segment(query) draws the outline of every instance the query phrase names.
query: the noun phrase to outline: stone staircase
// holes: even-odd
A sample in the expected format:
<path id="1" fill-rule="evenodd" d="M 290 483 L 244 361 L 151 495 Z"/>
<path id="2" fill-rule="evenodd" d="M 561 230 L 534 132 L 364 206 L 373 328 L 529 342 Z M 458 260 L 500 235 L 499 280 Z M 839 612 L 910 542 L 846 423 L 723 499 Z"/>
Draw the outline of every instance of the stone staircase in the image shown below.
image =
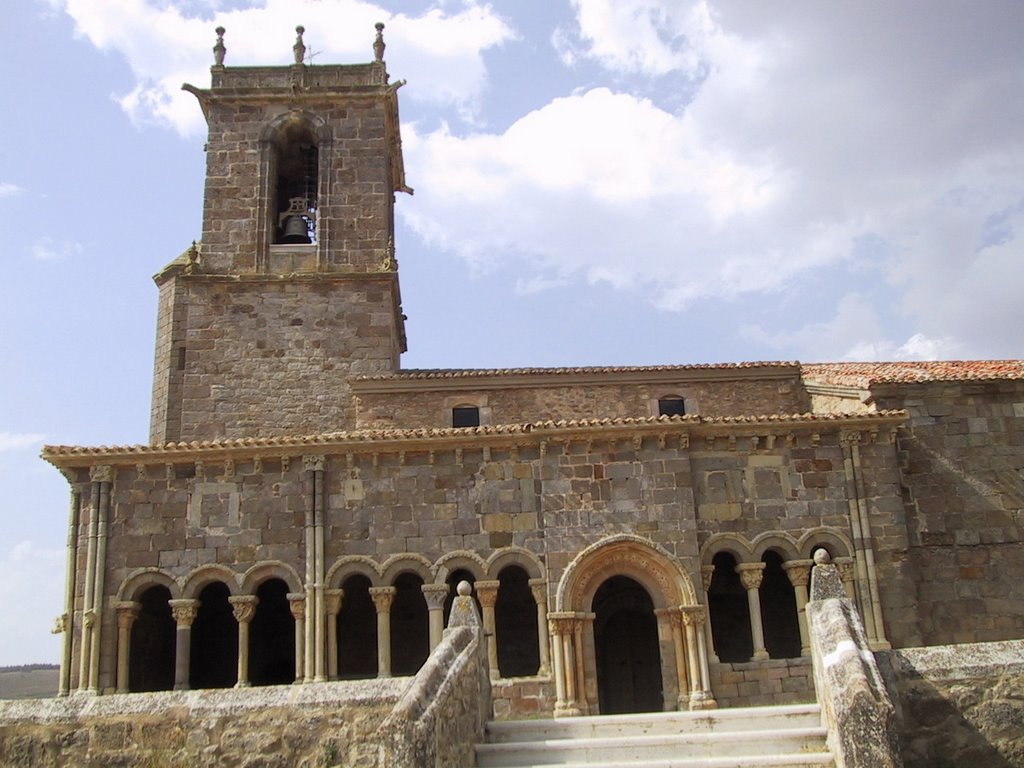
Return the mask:
<path id="1" fill-rule="evenodd" d="M 814 704 L 708 710 L 699 712 L 667 712 L 488 723 L 485 743 L 475 747 L 478 768 L 546 766 L 609 768 L 632 765 L 665 768 L 755 768 L 771 766 L 778 768 L 834 767 L 833 757 L 826 747 L 826 732 L 821 723 L 820 708 Z"/>

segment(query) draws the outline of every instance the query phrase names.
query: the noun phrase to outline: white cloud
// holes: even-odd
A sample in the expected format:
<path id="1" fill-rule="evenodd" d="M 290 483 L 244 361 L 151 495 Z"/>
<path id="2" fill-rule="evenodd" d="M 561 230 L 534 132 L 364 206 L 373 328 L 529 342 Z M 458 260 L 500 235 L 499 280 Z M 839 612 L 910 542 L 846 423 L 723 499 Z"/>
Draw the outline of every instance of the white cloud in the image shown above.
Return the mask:
<path id="1" fill-rule="evenodd" d="M 18 450 L 26 448 L 39 448 L 46 438 L 45 435 L 38 433 L 15 433 L 0 431 L 0 452 Z"/>
<path id="2" fill-rule="evenodd" d="M 23 194 L 25 190 L 21 187 L 13 183 L 7 182 L 0 182 L 0 198 L 7 197 L 14 197 Z"/>
<path id="3" fill-rule="evenodd" d="M 304 24 L 308 54 L 316 53 L 315 63 L 371 61 L 375 21 L 385 22 L 388 66 L 397 75 L 416 73 L 417 93 L 412 97 L 453 106 L 470 116 L 487 80 L 480 52 L 512 38 L 513 32 L 489 6 L 467 1 L 456 13 L 434 8 L 419 16 L 394 14 L 376 4 L 354 0 L 267 0 L 255 7 L 215 12 L 206 3 L 194 7 L 182 2 L 151 3 L 146 0 L 63 0 L 64 10 L 75 20 L 76 32 L 101 50 L 117 51 L 125 57 L 137 80 L 134 89 L 115 98 L 135 121 L 168 124 L 183 134 L 201 133 L 204 124 L 194 97 L 180 90 L 183 81 L 207 88 L 215 25 L 226 27 L 226 65 L 290 64 L 296 24 Z"/>
<path id="4" fill-rule="evenodd" d="M 30 249 L 33 258 L 40 261 L 57 261 L 79 255 L 84 252 L 84 247 L 79 243 L 72 241 L 57 241 L 49 237 L 43 237 L 35 242 Z"/>
<path id="5" fill-rule="evenodd" d="M 0 604 L 5 608 L 0 613 L 0 665 L 31 663 L 55 663 L 59 661 L 60 638 L 49 633 L 54 619 L 63 607 L 62 576 L 64 565 L 64 552 L 58 549 L 45 549 L 25 539 L 0 553 L 0 567 L 5 575 L 0 585 Z M 21 510 L 26 514 L 32 510 Z"/>

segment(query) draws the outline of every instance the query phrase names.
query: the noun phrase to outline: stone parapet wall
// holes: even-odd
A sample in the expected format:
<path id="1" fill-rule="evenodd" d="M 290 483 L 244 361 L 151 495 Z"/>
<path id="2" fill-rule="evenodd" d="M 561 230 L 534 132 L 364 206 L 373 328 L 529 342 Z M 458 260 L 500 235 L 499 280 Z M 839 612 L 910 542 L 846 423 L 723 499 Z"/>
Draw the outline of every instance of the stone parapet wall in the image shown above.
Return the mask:
<path id="1" fill-rule="evenodd" d="M 536 677 L 534 678 L 509 678 L 492 681 L 492 694 L 495 720 L 511 720 L 553 717 L 556 700 L 555 682 L 549 677 Z"/>
<path id="2" fill-rule="evenodd" d="M 810 658 L 794 658 L 742 663 L 713 663 L 709 665 L 711 688 L 720 707 L 739 707 L 807 703 L 815 701 L 813 678 L 813 668 Z"/>
<path id="3" fill-rule="evenodd" d="M 377 730 L 410 682 L 406 678 L 294 686 L 120 695 L 97 697 L 79 696 L 49 700 L 0 702 L 0 764 L 12 768 L 60 768 L 64 766 L 138 768 L 218 768 L 222 766 L 320 768 L 332 766 L 384 766 L 381 746 L 377 738 Z"/>
<path id="4" fill-rule="evenodd" d="M 939 768 L 968 765 L 972 768 L 1021 768 L 1024 764 L 1024 640 L 903 649 L 877 653 L 878 663 L 896 706 L 896 718 L 905 768 Z"/>

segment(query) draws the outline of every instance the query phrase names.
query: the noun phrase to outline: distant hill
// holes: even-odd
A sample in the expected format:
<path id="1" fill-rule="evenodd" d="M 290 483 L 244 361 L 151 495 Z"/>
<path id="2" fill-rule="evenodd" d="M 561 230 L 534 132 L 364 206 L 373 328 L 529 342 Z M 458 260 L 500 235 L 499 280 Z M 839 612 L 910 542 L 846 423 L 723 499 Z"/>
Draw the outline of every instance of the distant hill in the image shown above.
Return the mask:
<path id="1" fill-rule="evenodd" d="M 11 699 L 44 698 L 55 696 L 58 690 L 59 676 L 59 666 L 52 664 L 30 664 L 14 666 L 0 667 L 0 699 Z"/>

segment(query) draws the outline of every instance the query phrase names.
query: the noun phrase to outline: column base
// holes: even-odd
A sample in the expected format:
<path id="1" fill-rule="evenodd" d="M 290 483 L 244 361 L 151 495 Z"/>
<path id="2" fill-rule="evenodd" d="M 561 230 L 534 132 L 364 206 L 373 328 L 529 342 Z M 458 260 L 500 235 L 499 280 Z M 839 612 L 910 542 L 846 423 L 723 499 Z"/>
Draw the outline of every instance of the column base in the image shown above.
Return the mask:
<path id="1" fill-rule="evenodd" d="M 676 705 L 676 711 L 687 711 L 690 707 L 690 693 L 682 693 L 677 696 Z"/>
<path id="2" fill-rule="evenodd" d="M 242 688 L 247 688 L 251 686 L 250 682 L 244 681 L 238 681 L 233 687 L 237 689 Z"/>
<path id="3" fill-rule="evenodd" d="M 770 657 L 766 650 L 760 650 L 754 652 L 752 659 L 754 661 L 759 661 L 768 660 Z"/>
<path id="4" fill-rule="evenodd" d="M 582 715 L 581 711 L 578 707 L 565 705 L 563 706 L 556 705 L 554 712 L 554 717 L 578 717 Z"/>
<path id="5" fill-rule="evenodd" d="M 690 710 L 704 710 L 717 709 L 718 705 L 712 694 L 706 691 L 694 691 L 690 693 L 689 706 Z"/>

